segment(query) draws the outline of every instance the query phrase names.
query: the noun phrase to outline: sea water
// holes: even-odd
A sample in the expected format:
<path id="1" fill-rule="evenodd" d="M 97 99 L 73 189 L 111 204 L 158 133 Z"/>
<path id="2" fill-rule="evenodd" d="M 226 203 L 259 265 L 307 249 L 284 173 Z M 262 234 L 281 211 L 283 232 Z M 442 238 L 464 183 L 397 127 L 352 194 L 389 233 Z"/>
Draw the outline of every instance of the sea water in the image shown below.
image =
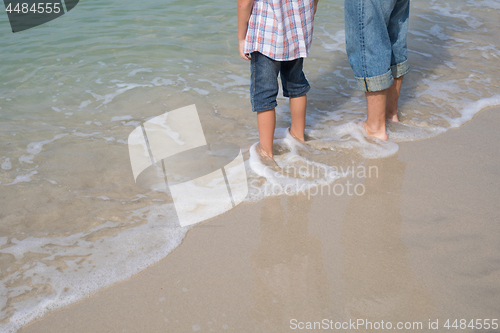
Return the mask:
<path id="1" fill-rule="evenodd" d="M 446 0 L 412 1 L 408 43 L 411 72 L 405 77 L 399 107 L 401 123 L 389 124 L 390 141 L 386 143 L 369 140 L 364 136 L 359 123 L 366 117 L 364 95 L 355 89 L 355 82 L 346 56 L 342 0 L 320 1 L 310 56 L 305 60 L 304 69 L 312 88 L 308 96 L 307 134 L 311 139 L 309 148 L 298 145 L 285 133 L 290 121 L 288 101 L 279 96 L 277 112 L 276 158 L 281 167 L 301 172 L 281 178 L 249 157 L 249 151 L 258 138 L 255 114 L 251 112 L 249 98 L 249 63 L 239 58 L 237 50 L 236 4 L 218 1 L 164 1 L 97 0 L 81 2 L 69 13 L 49 23 L 15 34 L 11 32 L 6 13 L 0 15 L 0 212 L 0 332 L 13 332 L 38 317 L 88 296 L 102 288 L 129 277 L 163 258 L 181 243 L 189 228 L 180 228 L 170 198 L 163 193 L 145 190 L 135 185 L 128 156 L 127 137 L 133 129 L 148 119 L 187 105 L 196 104 L 207 142 L 229 142 L 239 145 L 245 153 L 250 189 L 247 201 L 260 200 L 277 193 L 262 191 L 268 183 L 287 188 L 292 192 L 333 182 L 374 158 L 382 158 L 398 152 L 398 142 L 428 139 L 454 128 L 459 128 L 487 106 L 500 105 L 500 47 L 497 41 L 500 30 L 500 1 Z M 340 172 L 329 172 L 351 164 Z M 314 174 L 314 168 L 326 171 Z"/>

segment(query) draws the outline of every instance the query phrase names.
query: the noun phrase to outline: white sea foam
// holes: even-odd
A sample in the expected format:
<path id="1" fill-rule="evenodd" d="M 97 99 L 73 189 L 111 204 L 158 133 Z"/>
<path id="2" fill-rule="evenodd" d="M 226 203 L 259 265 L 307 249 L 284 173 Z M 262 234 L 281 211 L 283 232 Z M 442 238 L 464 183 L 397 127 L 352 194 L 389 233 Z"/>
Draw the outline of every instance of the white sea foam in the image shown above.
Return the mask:
<path id="1" fill-rule="evenodd" d="M 76 130 L 74 130 L 73 135 L 81 137 L 90 137 L 97 136 L 101 134 L 101 132 L 84 133 L 80 132 L 76 132 Z"/>
<path id="2" fill-rule="evenodd" d="M 420 52 L 410 49 L 407 50 L 410 52 L 415 53 L 423 56 L 429 58 L 433 57 L 432 56 L 431 54 Z"/>
<path id="3" fill-rule="evenodd" d="M 481 99 L 477 101 L 469 103 L 470 104 L 460 110 L 461 114 L 461 117 L 455 118 L 451 118 L 445 115 L 442 116 L 449 121 L 451 128 L 461 127 L 465 123 L 473 118 L 473 116 L 483 109 L 488 107 L 500 105 L 500 95 L 496 95 L 491 97 Z"/>
<path id="4" fill-rule="evenodd" d="M 130 76 L 134 76 L 138 73 L 143 72 L 152 72 L 152 69 L 150 68 L 141 68 L 133 70 L 126 75 Z"/>
<path id="5" fill-rule="evenodd" d="M 290 195 L 301 193 L 305 194 L 311 189 L 316 187 L 330 184 L 348 174 L 340 172 L 337 167 L 315 162 L 302 156 L 300 153 L 305 151 L 312 152 L 312 148 L 297 141 L 290 135 L 287 129 L 281 128 L 276 131 L 276 137 L 280 138 L 275 141 L 275 145 L 281 146 L 289 150 L 287 153 L 274 156 L 278 166 L 272 167 L 262 161 L 257 151 L 257 143 L 250 148 L 250 157 L 247 163 L 251 178 L 249 194 L 246 200 L 253 201 L 260 200 L 266 197 L 285 194 Z M 255 181 L 255 175 L 266 179 L 266 182 L 261 184 Z"/>
<path id="6" fill-rule="evenodd" d="M 445 65 L 451 68 L 451 69 L 455 69 L 457 68 L 454 64 L 453 62 L 449 61 L 444 61 Z"/>
<path id="7" fill-rule="evenodd" d="M 102 95 L 95 93 L 91 90 L 86 90 L 86 92 L 91 94 L 96 100 L 97 101 L 103 101 L 97 108 L 98 108 L 103 105 L 110 103 L 115 97 L 124 93 L 132 89 L 140 87 L 152 87 L 152 85 L 148 84 L 142 85 L 144 84 L 126 83 L 117 83 L 116 85 L 117 89 L 113 92 L 108 94 Z"/>
<path id="8" fill-rule="evenodd" d="M 30 154 L 36 155 L 36 154 L 40 153 L 44 145 L 48 144 L 55 141 L 55 140 L 59 139 L 68 135 L 67 133 L 65 133 L 61 134 L 55 135 L 53 139 L 36 142 L 32 142 L 28 144 L 27 149 L 26 151 Z"/>
<path id="9" fill-rule="evenodd" d="M 127 122 L 123 121 L 122 124 L 125 126 L 133 126 L 134 128 L 141 125 L 141 123 L 137 121 L 131 121 Z"/>
<path id="10" fill-rule="evenodd" d="M 405 81 L 400 109 L 402 122 L 388 124 L 389 143 L 366 138 L 360 123 L 366 118 L 364 96 L 355 92 L 353 76 L 345 54 L 345 34 L 342 23 L 316 17 L 313 47 L 314 56 L 305 60 L 305 68 L 313 88 L 308 96 L 307 134 L 312 138 L 304 148 L 288 135 L 284 123 L 290 123 L 289 111 L 280 96 L 277 111 L 279 120 L 275 144 L 279 151 L 275 157 L 283 172 L 272 170 L 256 157 L 254 145 L 250 150 L 250 159 L 246 161 L 250 190 L 248 200 L 252 201 L 275 195 L 309 193 L 326 184 L 333 184 L 369 158 L 381 158 L 395 153 L 399 150 L 398 142 L 426 139 L 463 125 L 483 108 L 500 104 L 497 63 L 500 53 L 496 41 L 490 37 L 498 34 L 498 28 L 486 19 L 500 9 L 498 1 L 446 0 L 432 1 L 428 3 L 415 3 L 412 9 L 412 28 L 409 33 L 411 73 Z M 61 179 L 52 180 L 51 162 L 33 166 L 42 150 L 59 153 L 59 145 L 50 145 L 53 141 L 70 134 L 60 134 L 51 139 L 44 134 L 51 125 L 71 133 L 72 140 L 109 147 L 116 144 L 117 149 L 126 149 L 125 126 L 138 126 L 137 119 L 148 118 L 131 107 L 120 110 L 131 96 L 138 105 L 166 104 L 168 109 L 193 98 L 207 103 L 212 116 L 235 128 L 234 133 L 229 130 L 223 133 L 226 140 L 258 141 L 257 132 L 250 117 L 245 114 L 250 104 L 248 97 L 249 75 L 248 63 L 239 62 L 231 55 L 220 53 L 216 55 L 222 62 L 211 62 L 197 53 L 189 55 L 187 47 L 180 58 L 173 53 L 159 55 L 152 49 L 143 57 L 120 58 L 102 48 L 102 61 L 89 60 L 72 67 L 62 61 L 56 64 L 65 76 L 56 76 L 53 67 L 42 59 L 32 65 L 26 63 L 20 78 L 11 68 L 18 70 L 18 60 L 6 53 L 8 64 L 0 69 L 1 73 L 10 95 L 1 98 L 2 114 L 15 119 L 17 110 L 31 110 L 35 99 L 45 106 L 47 116 L 55 118 L 60 115 L 53 112 L 76 111 L 72 117 L 59 119 L 54 123 L 46 122 L 39 136 L 37 130 L 42 128 L 27 115 L 26 121 L 36 138 L 26 147 L 25 141 L 11 141 L 20 137 L 8 135 L 9 140 L 2 163 L 2 185 L 23 187 L 29 190 L 42 185 L 55 200 L 72 188 Z M 8 237 L 0 237 L 0 252 L 11 253 L 23 261 L 26 252 L 31 251 L 47 255 L 44 260 L 30 261 L 15 271 L 1 270 L 9 274 L 0 283 L 0 322 L 8 319 L 8 324 L 0 324 L 0 331 L 15 330 L 36 317 L 85 297 L 103 287 L 132 275 L 168 254 L 184 237 L 186 230 L 175 227 L 176 217 L 171 204 L 151 206 L 130 214 L 147 218 L 147 224 L 127 229 L 127 223 L 133 223 L 132 217 L 116 222 L 105 221 L 87 232 L 60 237 L 37 238 L 27 234 L 24 240 L 9 236 L 13 242 L 7 246 Z M 117 198 L 107 192 L 94 192 L 95 205 L 139 203 L 144 199 L 162 203 L 166 200 L 139 194 L 128 200 Z M 11 302 L 12 312 L 2 312 L 10 296 L 29 294 L 31 287 L 25 283 L 31 278 L 33 284 L 46 285 L 52 292 L 46 295 L 30 296 L 21 302 Z M 349 170 L 340 170 L 333 158 L 324 163 L 316 162 L 326 156 L 352 157 L 357 160 Z M 165 101 L 158 102 L 148 95 L 141 100 L 141 92 L 159 88 L 165 91 Z M 28 33 L 26 43 L 48 43 L 45 36 L 31 37 Z M 67 268 L 57 269 L 58 256 L 64 256 Z M 221 129 L 207 121 L 206 131 L 216 132 Z M 91 96 L 74 95 L 75 91 L 88 92 Z M 96 113 L 95 108 L 101 108 L 111 112 Z M 93 124 L 100 127 L 100 132 L 92 132 Z M 19 82 L 23 82 L 23 90 L 16 92 Z M 110 235 L 90 239 L 101 232 Z M 81 129 L 83 123 L 89 125 L 88 132 Z M 486 13 L 483 20 L 475 15 Z M 18 282 L 15 288 L 10 287 L 12 281 Z M 17 102 L 14 108 L 5 103 Z M 68 77 L 66 84 L 57 85 Z M 76 168 L 75 175 L 84 170 Z"/>
<path id="11" fill-rule="evenodd" d="M 345 30 L 339 30 L 332 34 L 325 29 L 324 28 L 322 29 L 325 35 L 330 38 L 331 41 L 328 41 L 322 40 L 322 45 L 325 50 L 332 51 L 339 51 L 343 53 L 346 53 L 345 44 Z"/>
<path id="12" fill-rule="evenodd" d="M 473 7 L 471 8 L 487 8 L 496 10 L 500 10 L 500 2 L 499 2 L 496 0 L 481 0 L 483 1 L 475 0 L 468 0 L 467 3 L 469 5 Z"/>
<path id="13" fill-rule="evenodd" d="M 192 89 L 201 95 L 209 95 L 210 92 L 207 90 L 198 88 L 194 88 Z"/>
<path id="14" fill-rule="evenodd" d="M 409 30 L 408 33 L 414 35 L 428 38 L 429 36 L 426 34 L 420 31 L 414 30 Z"/>
<path id="15" fill-rule="evenodd" d="M 162 77 L 155 77 L 151 82 L 153 85 L 158 86 L 164 86 L 173 85 L 177 84 L 177 81 L 174 81 L 170 79 L 160 78 Z"/>
<path id="16" fill-rule="evenodd" d="M 232 87 L 243 86 L 246 88 L 250 83 L 249 79 L 236 75 L 228 75 L 224 78 L 227 80 L 228 79 L 232 81 L 228 82 L 225 82 L 222 84 L 216 82 L 210 79 L 199 79 L 196 81 L 201 82 L 206 82 L 213 86 L 214 87 L 219 91 L 225 91 L 229 88 Z"/>
<path id="17" fill-rule="evenodd" d="M 108 237 L 104 237 L 91 241 L 93 235 L 103 230 L 120 227 L 120 223 L 108 221 L 84 233 L 78 233 L 63 237 L 53 237 L 41 238 L 29 237 L 22 240 L 12 239 L 10 244 L 1 248 L 0 253 L 9 253 L 19 260 L 28 252 L 44 255 L 43 261 L 29 262 L 22 271 L 8 275 L 0 281 L 0 299 L 4 300 L 33 289 L 29 284 L 23 284 L 23 281 L 31 281 L 31 285 L 50 285 L 52 291 L 47 295 L 11 304 L 16 310 L 7 324 L 2 327 L 2 332 L 14 332 L 22 326 L 52 310 L 65 306 L 90 295 L 99 289 L 131 276 L 163 258 L 180 244 L 189 228 L 178 227 L 176 222 L 177 218 L 172 203 L 152 206 L 131 212 L 131 217 L 145 217 L 148 223 L 121 231 L 117 229 L 116 233 Z M 66 268 L 57 269 L 56 263 L 63 256 Z M 14 282 L 19 285 L 17 289 L 7 288 L 6 285 Z"/>
<path id="18" fill-rule="evenodd" d="M 399 150 L 399 146 L 395 143 L 391 141 L 383 141 L 367 137 L 362 122 L 356 121 L 352 121 L 347 123 L 326 129 L 316 130 L 310 130 L 309 135 L 316 139 L 309 143 L 311 146 L 323 149 L 330 148 L 330 149 L 339 148 L 355 151 L 367 159 L 382 158 L 393 155 Z"/>
<path id="19" fill-rule="evenodd" d="M 19 158 L 19 162 L 25 163 L 32 164 L 33 162 L 34 155 L 23 155 Z"/>
<path id="20" fill-rule="evenodd" d="M 474 42 L 470 40 L 453 37 L 448 34 L 445 33 L 443 28 L 437 24 L 436 23 L 429 31 L 430 34 L 437 37 L 438 38 L 445 41 L 448 40 L 453 40 L 458 43 L 472 43 Z"/>
<path id="21" fill-rule="evenodd" d="M 478 19 L 471 15 L 467 12 L 459 9 L 461 7 L 455 8 L 451 7 L 450 3 L 445 5 L 444 7 L 440 5 L 435 5 L 430 8 L 440 15 L 460 19 L 466 22 L 469 27 L 475 29 L 481 26 L 483 23 L 478 20 Z"/>
<path id="22" fill-rule="evenodd" d="M 116 116 L 111 118 L 111 121 L 119 121 L 130 120 L 134 118 L 130 115 L 126 115 L 124 116 Z"/>
<path id="23" fill-rule="evenodd" d="M 6 158 L 2 164 L 1 163 L 0 167 L 5 170 L 10 170 L 12 167 L 12 165 L 10 161 L 10 158 Z"/>
<path id="24" fill-rule="evenodd" d="M 6 185 L 13 185 L 19 183 L 26 182 L 30 182 L 32 176 L 38 173 L 36 170 L 34 170 L 28 174 L 20 175 L 16 177 L 13 181 L 13 182 L 5 184 Z"/>
<path id="25" fill-rule="evenodd" d="M 90 100 L 85 100 L 87 101 L 82 101 L 80 105 L 79 104 L 79 109 L 85 108 L 86 107 L 92 103 Z"/>

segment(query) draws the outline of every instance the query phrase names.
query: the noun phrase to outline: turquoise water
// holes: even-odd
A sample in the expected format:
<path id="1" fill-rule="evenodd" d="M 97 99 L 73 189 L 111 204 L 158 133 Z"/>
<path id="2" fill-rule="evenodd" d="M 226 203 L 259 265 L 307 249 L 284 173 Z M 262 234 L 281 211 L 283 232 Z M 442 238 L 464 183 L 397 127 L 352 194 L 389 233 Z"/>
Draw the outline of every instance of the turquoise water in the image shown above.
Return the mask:
<path id="1" fill-rule="evenodd" d="M 216 1 L 87 1 L 81 2 L 67 15 L 38 27 L 12 34 L 5 14 L 0 15 L 1 68 L 0 77 L 0 332 L 11 332 L 53 309 L 70 304 L 91 294 L 103 287 L 127 278 L 164 257 L 180 244 L 188 229 L 178 227 L 171 200 L 160 193 L 141 189 L 133 181 L 126 140 L 132 130 L 147 119 L 190 104 L 196 104 L 207 140 L 211 142 L 231 142 L 240 145 L 248 158 L 248 150 L 258 137 L 248 95 L 249 67 L 237 54 L 235 5 Z M 365 118 L 363 94 L 354 89 L 354 82 L 344 50 L 342 1 L 321 1 L 315 21 L 314 39 L 311 54 L 305 62 L 305 70 L 312 87 L 309 97 L 307 125 L 314 151 L 302 157 L 280 140 L 289 122 L 287 101 L 279 97 L 277 145 L 283 148 L 277 159 L 282 166 L 313 161 L 329 167 L 344 163 L 364 164 L 370 158 L 380 158 L 398 152 L 397 142 L 428 139 L 452 128 L 458 128 L 487 106 L 500 104 L 499 67 L 500 48 L 496 36 L 500 35 L 499 1 L 413 1 L 408 45 L 412 72 L 405 77 L 400 106 L 402 124 L 390 126 L 391 143 L 379 144 L 363 139 L 355 122 Z M 261 177 L 248 167 L 248 177 L 261 183 L 276 183 L 286 187 L 288 180 Z M 248 201 L 262 200 L 266 195 L 257 187 L 249 194 Z M 335 181 L 336 177 L 303 181 L 308 186 Z"/>

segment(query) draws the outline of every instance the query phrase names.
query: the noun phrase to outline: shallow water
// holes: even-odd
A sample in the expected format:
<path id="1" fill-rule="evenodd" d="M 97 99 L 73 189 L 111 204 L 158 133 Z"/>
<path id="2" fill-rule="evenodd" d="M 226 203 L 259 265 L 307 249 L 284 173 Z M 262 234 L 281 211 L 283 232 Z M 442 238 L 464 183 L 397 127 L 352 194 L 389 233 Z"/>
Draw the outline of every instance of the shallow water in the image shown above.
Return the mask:
<path id="1" fill-rule="evenodd" d="M 0 34 L 2 61 L 0 78 L 0 332 L 11 332 L 51 310 L 71 303 L 115 282 L 125 279 L 164 257 L 180 244 L 188 229 L 179 227 L 171 200 L 163 193 L 141 189 L 134 183 L 128 154 L 127 139 L 132 130 L 147 119 L 190 104 L 196 104 L 207 142 L 229 142 L 240 145 L 248 159 L 248 151 L 258 138 L 255 116 L 249 109 L 249 65 L 237 56 L 235 8 L 224 3 L 179 1 L 141 3 L 129 1 L 83 1 L 67 15 L 39 27 L 13 34 L 5 16 L 0 14 Z M 412 2 L 408 47 L 412 71 L 405 77 L 400 104 L 401 124 L 390 124 L 391 143 L 379 143 L 367 140 L 356 123 L 365 118 L 363 94 L 355 90 L 354 80 L 344 50 L 342 1 L 321 2 L 315 21 L 314 40 L 310 56 L 305 62 L 305 72 L 313 88 L 309 94 L 307 126 L 312 148 L 305 151 L 284 136 L 290 120 L 287 101 L 280 97 L 278 102 L 277 161 L 283 167 L 306 166 L 307 171 L 298 177 L 279 177 L 271 173 L 262 174 L 257 164 L 246 163 L 251 188 L 247 201 L 255 201 L 276 193 L 264 191 L 266 184 L 277 184 L 295 191 L 333 181 L 349 173 L 329 173 L 318 176 L 308 172 L 313 168 L 325 170 L 343 166 L 362 166 L 371 158 L 381 158 L 398 152 L 397 142 L 426 139 L 462 125 L 483 108 L 500 104 L 499 67 L 500 48 L 495 37 L 500 34 L 499 1 L 448 1 Z"/>

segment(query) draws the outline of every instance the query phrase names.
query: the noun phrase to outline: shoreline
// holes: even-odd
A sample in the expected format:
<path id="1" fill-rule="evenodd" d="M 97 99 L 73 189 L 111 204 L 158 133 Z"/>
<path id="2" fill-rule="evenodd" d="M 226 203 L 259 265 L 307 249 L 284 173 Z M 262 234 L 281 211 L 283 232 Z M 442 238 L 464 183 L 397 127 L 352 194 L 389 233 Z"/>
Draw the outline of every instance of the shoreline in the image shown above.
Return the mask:
<path id="1" fill-rule="evenodd" d="M 480 111 L 469 123 L 428 140 L 399 143 L 400 149 L 396 156 L 366 161 L 380 170 L 379 178 L 365 178 L 366 193 L 361 196 L 316 196 L 309 200 L 303 195 L 268 198 L 256 203 L 245 203 L 224 214 L 190 230 L 180 246 L 159 262 L 127 280 L 114 284 L 79 302 L 53 312 L 23 328 L 18 332 L 184 332 L 195 331 L 258 332 L 265 331 L 282 332 L 290 330 L 290 320 L 312 322 L 328 318 L 337 321 L 362 318 L 375 322 L 420 321 L 426 326 L 430 320 L 493 318 L 500 309 L 500 269 L 493 264 L 500 259 L 500 250 L 494 246 L 500 233 L 496 223 L 500 218 L 494 208 L 499 199 L 498 174 L 500 138 L 495 126 L 500 120 L 499 106 Z M 336 183 L 345 184 L 345 178 Z"/>

